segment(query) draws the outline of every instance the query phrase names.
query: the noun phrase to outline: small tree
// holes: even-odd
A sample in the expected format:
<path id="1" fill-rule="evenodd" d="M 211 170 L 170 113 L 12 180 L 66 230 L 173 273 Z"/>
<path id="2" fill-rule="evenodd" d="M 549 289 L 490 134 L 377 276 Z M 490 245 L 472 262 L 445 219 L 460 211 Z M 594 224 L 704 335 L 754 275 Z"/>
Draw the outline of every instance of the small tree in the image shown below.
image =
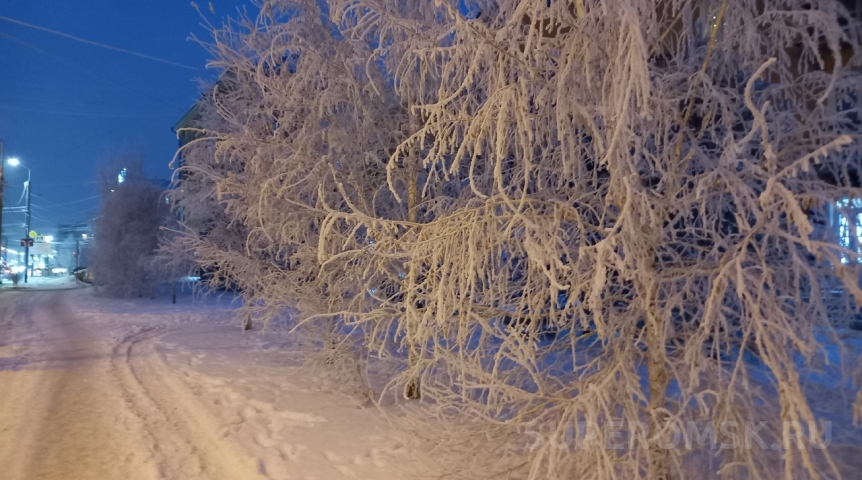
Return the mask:
<path id="1" fill-rule="evenodd" d="M 158 245 L 160 229 L 169 218 L 169 208 L 163 196 L 163 190 L 144 176 L 142 162 L 139 157 L 125 157 L 114 162 L 111 167 L 103 167 L 101 180 L 102 196 L 100 213 L 95 226 L 94 248 L 91 255 L 89 268 L 93 271 L 94 282 L 102 293 L 111 296 L 123 296 L 127 297 L 149 295 L 153 294 L 158 278 L 158 271 L 153 263 Z"/>

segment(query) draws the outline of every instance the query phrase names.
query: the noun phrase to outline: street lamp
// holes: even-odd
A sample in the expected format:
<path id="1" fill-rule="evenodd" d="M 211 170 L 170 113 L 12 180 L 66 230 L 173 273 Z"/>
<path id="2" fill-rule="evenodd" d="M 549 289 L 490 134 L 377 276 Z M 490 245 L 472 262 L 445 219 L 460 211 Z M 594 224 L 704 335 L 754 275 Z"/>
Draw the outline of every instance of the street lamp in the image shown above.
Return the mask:
<path id="1" fill-rule="evenodd" d="M 26 216 L 25 238 L 29 238 L 31 219 L 31 177 L 32 173 L 30 169 L 22 164 L 18 158 L 9 158 L 8 162 L 10 166 L 20 166 L 28 171 L 28 178 L 25 184 L 27 193 Z M 24 281 L 26 284 L 28 280 L 29 264 L 29 242 L 25 246 L 25 258 Z"/>

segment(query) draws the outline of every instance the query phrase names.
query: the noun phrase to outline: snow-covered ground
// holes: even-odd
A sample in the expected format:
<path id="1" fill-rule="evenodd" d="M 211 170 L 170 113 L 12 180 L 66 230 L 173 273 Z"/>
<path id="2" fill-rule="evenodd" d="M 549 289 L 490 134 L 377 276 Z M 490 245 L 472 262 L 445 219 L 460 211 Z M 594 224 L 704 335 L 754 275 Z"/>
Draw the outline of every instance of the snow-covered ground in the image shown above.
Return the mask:
<path id="1" fill-rule="evenodd" d="M 470 425 L 444 426 L 430 420 L 433 404 L 396 401 L 392 394 L 375 407 L 350 380 L 331 373 L 331 368 L 314 369 L 301 363 L 303 353 L 296 348 L 296 338 L 275 324 L 269 332 L 241 332 L 231 296 L 196 298 L 183 291 L 174 305 L 168 295 L 152 299 L 116 300 L 93 296 L 93 289 L 68 278 L 46 278 L 0 289 L 0 480 L 61 479 L 293 479 L 297 480 L 463 478 L 510 478 L 519 469 L 502 462 L 496 446 L 519 449 L 526 439 L 502 437 L 486 444 L 490 431 L 470 432 Z M 842 393 L 835 368 L 826 368 L 806 379 L 814 410 L 834 423 L 830 450 L 844 472 L 862 469 L 859 434 L 848 415 L 853 397 Z M 385 366 L 378 361 L 366 371 L 377 373 L 368 381 L 379 394 Z M 845 342 L 862 352 L 862 332 L 846 332 Z"/>
<path id="2" fill-rule="evenodd" d="M 0 478 L 5 480 L 56 479 L 319 479 L 353 478 L 374 480 L 422 478 L 435 468 L 429 457 L 409 446 L 411 440 L 374 408 L 352 396 L 337 393 L 338 389 L 295 361 L 283 334 L 239 331 L 228 297 L 196 300 L 185 294 L 174 306 L 169 299 L 108 300 L 93 296 L 91 288 L 79 288 L 70 280 L 43 279 L 18 290 L 5 286 L 0 294 Z"/>

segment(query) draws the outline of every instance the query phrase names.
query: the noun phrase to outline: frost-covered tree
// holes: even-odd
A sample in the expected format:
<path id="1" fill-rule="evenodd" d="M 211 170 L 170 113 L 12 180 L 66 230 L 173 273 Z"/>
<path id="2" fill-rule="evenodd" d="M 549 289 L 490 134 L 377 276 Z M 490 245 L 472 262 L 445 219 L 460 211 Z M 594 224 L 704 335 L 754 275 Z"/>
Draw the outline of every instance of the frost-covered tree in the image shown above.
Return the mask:
<path id="1" fill-rule="evenodd" d="M 185 147 L 177 205 L 184 215 L 187 231 L 166 250 L 186 252 L 217 278 L 228 279 L 244 292 L 247 312 L 265 322 L 284 313 L 285 308 L 300 307 L 307 317 L 325 318 L 333 331 L 354 312 L 391 308 L 398 286 L 398 264 L 392 259 L 380 259 L 370 253 L 376 234 L 372 222 L 347 222 L 337 216 L 346 212 L 366 218 L 406 218 L 406 209 L 389 192 L 386 169 L 391 151 L 405 139 L 406 111 L 382 73 L 365 65 L 375 61 L 366 42 L 345 42 L 318 2 L 267 2 L 258 18 L 241 18 L 215 31 L 212 66 L 224 72 L 218 86 L 205 95 L 198 130 L 202 137 Z M 346 244 L 366 248 L 333 260 L 321 255 Z M 324 242 L 339 246 L 329 249 L 322 244 L 322 230 L 329 232 Z M 391 297 L 379 298 L 384 290 Z"/>
<path id="2" fill-rule="evenodd" d="M 492 450 L 529 457 L 521 468 L 531 478 L 682 478 L 695 474 L 696 455 L 674 440 L 676 432 L 692 440 L 691 424 L 714 429 L 725 444 L 728 424 L 767 421 L 761 435 L 782 448 L 778 452 L 740 446 L 717 450 L 710 472 L 730 478 L 833 475 L 842 469 L 828 454 L 794 439 L 823 440 L 824 430 L 801 376 L 825 360 L 828 348 L 842 346 L 835 333 L 860 298 L 856 251 L 839 249 L 825 223 L 825 211 L 840 199 L 859 197 L 860 131 L 857 108 L 862 81 L 852 49 L 859 44 L 860 24 L 836 1 L 720 0 L 708 1 L 456 0 L 267 0 L 256 19 L 242 18 L 215 32 L 213 65 L 230 77 L 230 88 L 212 90 L 212 123 L 201 123 L 200 157 L 183 167 L 200 182 L 208 214 L 231 241 L 191 228 L 187 250 L 240 285 L 248 299 L 247 311 L 266 320 L 298 306 L 305 324 L 322 324 L 337 342 L 359 338 L 379 357 L 404 358 L 406 368 L 392 383 L 416 398 L 419 386 L 443 416 L 495 426 L 497 434 L 554 425 L 557 437 L 581 422 L 606 427 L 622 420 L 630 435 L 622 448 L 610 449 L 616 429 L 602 428 L 576 449 L 546 441 L 529 450 Z"/>
<path id="3" fill-rule="evenodd" d="M 191 129 L 195 130 L 197 139 L 184 147 L 175 161 L 178 165 L 169 199 L 179 221 L 178 230 L 169 232 L 163 239 L 160 249 L 160 256 L 166 264 L 170 264 L 176 268 L 186 268 L 189 274 L 201 274 L 210 288 L 217 289 L 235 287 L 231 264 L 224 261 L 224 257 L 243 251 L 247 232 L 245 225 L 231 218 L 217 193 L 219 180 L 242 173 L 242 162 L 217 162 L 215 142 L 208 138 L 206 132 L 234 132 L 230 123 L 222 117 L 215 99 L 236 95 L 235 76 L 228 72 L 222 76 L 216 85 L 205 86 L 200 99 L 195 106 L 197 114 Z"/>
<path id="4" fill-rule="evenodd" d="M 170 210 L 163 197 L 163 189 L 146 178 L 143 172 L 143 164 L 139 157 L 126 155 L 102 169 L 101 182 L 102 197 L 99 214 L 95 226 L 94 247 L 91 252 L 89 269 L 92 269 L 94 281 L 101 293 L 110 296 L 148 296 L 152 295 L 162 272 L 154 258 L 159 245 L 160 229 L 170 221 Z"/>
<path id="5" fill-rule="evenodd" d="M 819 206 L 861 193 L 848 184 L 848 170 L 859 169 L 859 124 L 855 112 L 862 80 L 841 50 L 859 43 L 859 25 L 838 2 L 746 1 L 477 1 L 478 18 L 469 19 L 461 2 L 332 1 L 331 12 L 347 38 L 376 35 L 377 56 L 395 73 L 399 96 L 409 99 L 423 124 L 390 158 L 395 166 L 405 151 L 418 150 L 432 179 L 425 187 L 453 182 L 469 186 L 469 194 L 429 207 L 427 223 L 399 222 L 398 235 L 378 239 L 377 254 L 402 256 L 408 264 L 407 295 L 399 326 L 423 352 L 405 376 L 423 375 L 423 394 L 462 413 L 513 426 L 539 422 L 564 426 L 583 421 L 604 425 L 619 419 L 645 425 L 643 438 L 616 452 L 607 450 L 607 430 L 584 452 L 544 446 L 531 451 L 531 478 L 611 478 L 618 473 L 659 480 L 684 471 L 685 449 L 662 447 L 690 421 L 721 423 L 769 419 L 769 437 L 784 448 L 781 457 L 745 448 L 723 450 L 718 461 L 728 476 L 818 475 L 822 468 L 836 470 L 827 455 L 791 441 L 805 424 L 815 440 L 823 435 L 800 379 L 800 372 L 822 360 L 835 321 L 822 292 L 843 284 L 845 305 L 860 299 L 856 271 L 841 263 L 842 254 L 825 231 L 815 229 Z M 564 333 L 552 342 L 536 343 L 542 324 Z M 843 169 L 831 182 L 814 173 Z M 504 327 L 499 320 L 514 317 L 518 328 Z"/>

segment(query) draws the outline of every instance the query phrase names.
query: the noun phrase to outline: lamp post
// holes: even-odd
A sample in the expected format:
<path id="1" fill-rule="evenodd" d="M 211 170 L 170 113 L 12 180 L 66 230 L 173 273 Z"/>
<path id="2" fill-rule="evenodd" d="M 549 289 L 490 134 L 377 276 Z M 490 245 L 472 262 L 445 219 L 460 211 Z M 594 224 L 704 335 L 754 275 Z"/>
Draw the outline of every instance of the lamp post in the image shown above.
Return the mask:
<path id="1" fill-rule="evenodd" d="M 20 166 L 24 168 L 28 171 L 28 178 L 26 184 L 27 195 L 26 214 L 25 238 L 29 238 L 31 219 L 31 177 L 32 173 L 30 169 L 22 164 L 17 158 L 10 158 L 8 161 L 10 166 Z M 25 259 L 24 282 L 27 283 L 29 270 L 29 242 L 24 246 L 25 250 Z"/>

